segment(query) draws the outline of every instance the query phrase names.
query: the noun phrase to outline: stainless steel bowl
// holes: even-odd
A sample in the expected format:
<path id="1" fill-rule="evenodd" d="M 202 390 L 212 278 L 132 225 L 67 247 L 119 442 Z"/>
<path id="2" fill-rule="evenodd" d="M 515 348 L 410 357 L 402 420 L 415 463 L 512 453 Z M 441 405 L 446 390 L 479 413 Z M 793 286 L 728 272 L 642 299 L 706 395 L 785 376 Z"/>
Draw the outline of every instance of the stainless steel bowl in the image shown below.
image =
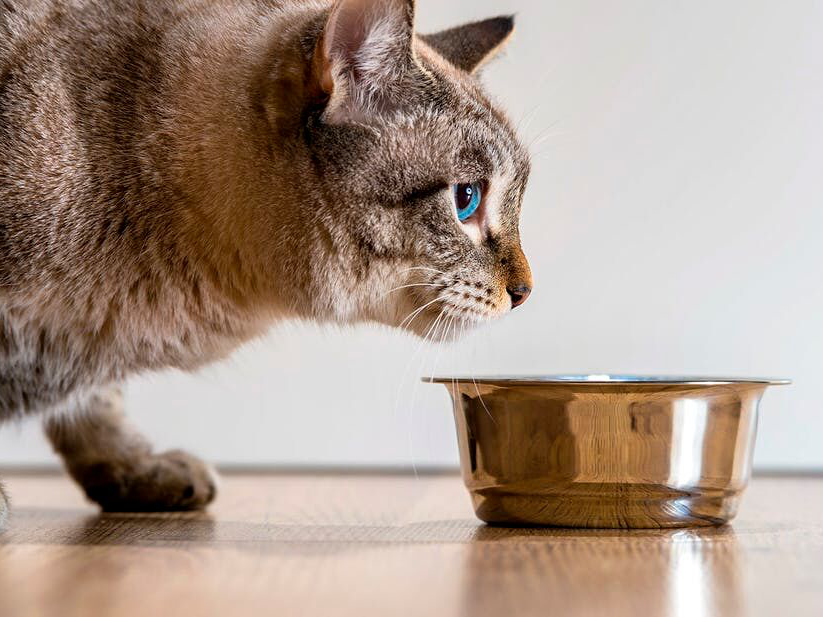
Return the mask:
<path id="1" fill-rule="evenodd" d="M 718 525 L 732 520 L 750 476 L 759 402 L 767 386 L 789 384 L 787 380 L 589 375 L 533 377 L 439 377 L 432 381 L 444 384 L 452 395 L 463 476 L 479 519 L 493 524 L 604 528 L 652 528 Z"/>

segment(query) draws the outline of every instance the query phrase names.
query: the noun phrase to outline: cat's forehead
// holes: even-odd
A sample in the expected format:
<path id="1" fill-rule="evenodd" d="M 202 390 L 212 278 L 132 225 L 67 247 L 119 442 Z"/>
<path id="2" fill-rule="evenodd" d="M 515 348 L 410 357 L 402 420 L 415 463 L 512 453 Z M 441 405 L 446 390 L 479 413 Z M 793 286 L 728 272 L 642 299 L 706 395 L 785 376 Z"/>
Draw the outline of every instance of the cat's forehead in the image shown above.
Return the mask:
<path id="1" fill-rule="evenodd" d="M 432 164 L 442 163 L 442 157 L 458 157 L 463 163 L 477 167 L 476 172 L 502 174 L 510 177 L 528 175 L 529 157 L 506 116 L 488 97 L 475 77 L 456 68 L 421 42 L 417 54 L 417 63 L 420 69 L 408 91 L 408 97 L 404 104 L 395 109 L 390 118 L 383 117 L 379 132 L 407 153 L 416 153 L 416 157 L 426 153 L 432 157 Z"/>
<path id="2" fill-rule="evenodd" d="M 507 116 L 489 97 L 476 77 L 457 68 L 421 40 L 417 39 L 415 47 L 417 62 L 421 66 L 430 96 L 422 112 L 439 120 L 444 130 L 461 133 L 464 139 L 476 148 L 488 148 L 487 156 L 494 156 L 496 164 L 515 163 L 518 173 L 528 173 L 529 155 L 518 138 Z"/>
<path id="3" fill-rule="evenodd" d="M 421 174 L 444 181 L 467 182 L 482 180 L 497 180 L 516 187 L 519 193 L 524 189 L 530 172 L 530 157 L 508 124 L 500 121 L 489 109 L 484 109 L 452 99 L 450 104 L 433 103 L 396 116 L 382 128 L 375 155 L 383 157 L 389 151 L 391 160 L 407 162 L 406 175 Z"/>

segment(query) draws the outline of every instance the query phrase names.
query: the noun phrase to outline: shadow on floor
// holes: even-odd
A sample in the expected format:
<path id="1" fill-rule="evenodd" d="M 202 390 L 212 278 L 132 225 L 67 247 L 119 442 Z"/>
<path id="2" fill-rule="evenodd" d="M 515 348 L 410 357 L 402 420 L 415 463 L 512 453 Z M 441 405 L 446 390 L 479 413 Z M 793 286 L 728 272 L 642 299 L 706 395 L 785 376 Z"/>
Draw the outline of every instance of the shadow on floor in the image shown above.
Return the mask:
<path id="1" fill-rule="evenodd" d="M 14 509 L 7 531 L 0 535 L 0 546 L 18 544 L 41 545 L 124 546 L 207 547 L 230 546 L 266 551 L 289 545 L 326 545 L 330 547 L 391 544 L 421 544 L 533 542 L 546 543 L 584 542 L 588 539 L 602 543 L 610 538 L 620 542 L 637 541 L 679 542 L 693 540 L 702 542 L 734 540 L 735 534 L 730 526 L 682 530 L 596 530 L 492 527 L 473 519 L 429 521 L 409 524 L 354 525 L 292 524 L 217 520 L 207 512 L 139 514 L 117 514 L 105 513 L 90 515 L 86 511 L 32 508 Z"/>

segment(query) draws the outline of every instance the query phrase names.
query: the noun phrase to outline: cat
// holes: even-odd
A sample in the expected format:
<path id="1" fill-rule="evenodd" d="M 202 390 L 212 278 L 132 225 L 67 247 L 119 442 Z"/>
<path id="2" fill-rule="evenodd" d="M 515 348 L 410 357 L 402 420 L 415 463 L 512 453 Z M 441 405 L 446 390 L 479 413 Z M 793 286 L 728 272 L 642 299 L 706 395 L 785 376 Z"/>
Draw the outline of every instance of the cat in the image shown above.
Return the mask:
<path id="1" fill-rule="evenodd" d="M 159 453 L 124 420 L 119 384 L 133 374 L 173 367 L 189 371 L 219 359 L 285 317 L 336 323 L 376 322 L 437 339 L 451 338 L 458 329 L 501 316 L 522 303 L 532 289 L 531 271 L 519 243 L 519 215 L 530 168 L 529 156 L 502 112 L 483 93 L 477 71 L 499 52 L 514 30 L 512 17 L 491 18 L 427 36 L 414 33 L 414 0 L 0 0 L 0 422 L 40 412 L 50 442 L 88 498 L 107 511 L 185 510 L 205 507 L 215 496 L 215 478 L 208 465 L 181 451 Z M 0 488 L 0 519 L 8 504 Z"/>

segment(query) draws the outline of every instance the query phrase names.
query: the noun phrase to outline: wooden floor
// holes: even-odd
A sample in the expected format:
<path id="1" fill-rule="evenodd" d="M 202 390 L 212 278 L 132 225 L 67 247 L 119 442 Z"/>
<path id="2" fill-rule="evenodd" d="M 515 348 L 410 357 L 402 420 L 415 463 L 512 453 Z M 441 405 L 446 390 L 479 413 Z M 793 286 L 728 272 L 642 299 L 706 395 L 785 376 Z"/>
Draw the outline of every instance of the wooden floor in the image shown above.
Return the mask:
<path id="1" fill-rule="evenodd" d="M 5 481 L 15 505 L 9 528 L 0 538 L 0 616 L 192 615 L 447 616 L 609 615 L 701 617 L 747 615 L 780 616 L 823 615 L 823 478 L 757 478 L 750 487 L 740 516 L 732 527 L 702 530 L 632 532 L 508 529 L 486 527 L 475 520 L 458 476 L 266 475 L 224 477 L 220 498 L 208 514 L 101 516 L 81 499 L 73 484 L 59 476 L 6 476 Z"/>

